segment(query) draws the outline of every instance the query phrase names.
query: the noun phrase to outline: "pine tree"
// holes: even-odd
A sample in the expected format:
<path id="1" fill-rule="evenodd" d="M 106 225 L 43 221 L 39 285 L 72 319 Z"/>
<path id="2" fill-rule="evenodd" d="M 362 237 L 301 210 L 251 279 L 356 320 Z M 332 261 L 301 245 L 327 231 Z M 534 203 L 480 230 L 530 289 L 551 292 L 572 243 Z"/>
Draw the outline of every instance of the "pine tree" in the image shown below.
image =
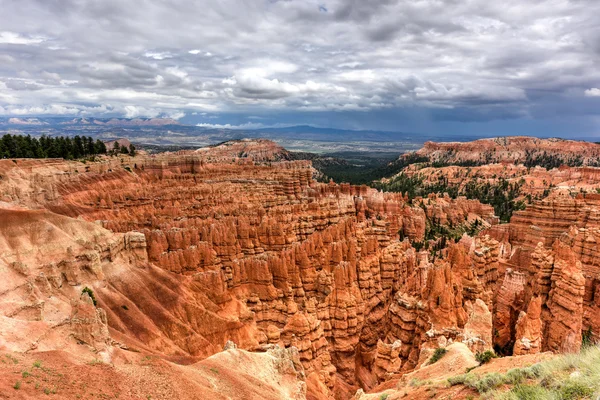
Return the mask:
<path id="1" fill-rule="evenodd" d="M 29 135 L 25 136 L 7 134 L 0 137 L 0 158 L 63 158 L 67 159 L 78 158 L 91 155 L 107 153 L 106 145 L 98 139 L 94 142 L 93 137 L 81 136 L 78 135 L 72 138 L 68 137 L 50 137 L 43 135 L 38 139 Z M 116 141 L 113 151 L 116 154 L 121 153 L 128 154 L 131 152 L 124 146 L 120 146 Z M 135 147 L 131 146 L 131 150 L 135 152 Z"/>
<path id="2" fill-rule="evenodd" d="M 97 139 L 94 145 L 94 153 L 97 154 L 105 154 L 107 153 L 107 149 L 105 144 L 99 139 Z"/>

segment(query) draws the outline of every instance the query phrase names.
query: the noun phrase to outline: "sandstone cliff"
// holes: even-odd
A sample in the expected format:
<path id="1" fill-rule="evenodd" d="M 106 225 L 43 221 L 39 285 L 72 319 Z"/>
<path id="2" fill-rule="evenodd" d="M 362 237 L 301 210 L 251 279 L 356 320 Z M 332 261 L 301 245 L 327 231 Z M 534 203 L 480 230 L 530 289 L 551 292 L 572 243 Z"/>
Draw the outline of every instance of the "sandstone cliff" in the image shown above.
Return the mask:
<path id="1" fill-rule="evenodd" d="M 575 351 L 581 340 L 581 331 L 589 326 L 598 333 L 595 243 L 595 196 L 574 198 L 558 193 L 516 215 L 510 225 L 499 225 L 491 207 L 472 200 L 435 195 L 410 201 L 400 194 L 379 192 L 371 187 L 316 183 L 310 161 L 288 161 L 280 148 L 266 141 L 243 141 L 194 152 L 106 159 L 88 164 L 55 160 L 1 160 L 0 259 L 3 286 L 0 299 L 2 346 L 13 351 L 61 350 L 74 353 L 82 343 L 106 362 L 118 363 L 123 352 L 142 352 L 184 366 L 219 354 L 229 340 L 244 350 L 265 351 L 277 345 L 295 352 L 294 370 L 303 372 L 288 385 L 301 397 L 350 399 L 359 388 L 367 392 L 397 375 L 427 367 L 430 357 L 438 347 L 459 348 L 463 358 L 496 347 L 500 352 L 522 354 L 543 351 Z M 478 220 L 486 230 L 475 237 L 465 235 L 447 243 L 431 233 L 432 223 L 447 230 L 469 225 Z M 85 286 L 93 290 L 98 306 L 82 291 Z"/>

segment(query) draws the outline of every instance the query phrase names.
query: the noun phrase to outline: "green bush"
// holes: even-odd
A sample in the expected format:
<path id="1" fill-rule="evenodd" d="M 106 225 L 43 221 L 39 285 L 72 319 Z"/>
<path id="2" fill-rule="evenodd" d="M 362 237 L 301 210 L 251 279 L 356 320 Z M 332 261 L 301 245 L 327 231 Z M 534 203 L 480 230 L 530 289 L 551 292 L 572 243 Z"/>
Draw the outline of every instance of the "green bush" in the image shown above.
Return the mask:
<path id="1" fill-rule="evenodd" d="M 592 346 L 584 349 L 578 354 L 570 354 L 558 355 L 528 367 L 512 369 L 503 374 L 493 373 L 481 376 L 471 373 L 456 376 L 448 379 L 449 385 L 462 385 L 475 390 L 486 399 L 509 400 L 572 400 L 594 399 L 600 393 L 600 346 Z"/>
<path id="2" fill-rule="evenodd" d="M 448 351 L 444 348 L 437 348 L 429 360 L 429 364 L 432 364 L 440 360 L 447 352 Z"/>
<path id="3" fill-rule="evenodd" d="M 545 389 L 539 386 L 533 385 L 517 385 L 509 392 L 504 396 L 502 396 L 503 399 L 518 400 L 535 400 L 546 399 L 551 398 L 551 394 Z"/>
<path id="4" fill-rule="evenodd" d="M 479 381 L 475 382 L 474 388 L 478 390 L 480 393 L 484 393 L 496 388 L 505 383 L 504 378 L 501 374 L 497 373 L 489 373 L 482 377 Z"/>
<path id="5" fill-rule="evenodd" d="M 594 394 L 594 389 L 588 386 L 583 382 L 573 381 L 569 381 L 562 385 L 559 391 L 561 396 L 561 400 L 574 400 L 591 398 Z"/>
<path id="6" fill-rule="evenodd" d="M 492 359 L 497 357 L 495 353 L 492 351 L 488 350 L 483 352 L 478 352 L 475 357 L 477 361 L 481 364 L 485 364 L 491 360 Z"/>
<path id="7" fill-rule="evenodd" d="M 471 386 L 467 384 L 472 381 L 477 380 L 475 376 L 471 374 L 463 374 L 459 375 L 448 378 L 448 383 L 452 386 L 459 385 L 463 384 L 469 386 Z"/>
<path id="8" fill-rule="evenodd" d="M 517 385 L 521 383 L 526 379 L 527 375 L 523 369 L 518 368 L 514 368 L 514 369 L 509 370 L 506 375 L 506 383 L 508 383 L 513 385 Z"/>
<path id="9" fill-rule="evenodd" d="M 584 348 L 590 347 L 594 345 L 594 341 L 593 334 L 591 326 L 586 330 L 584 332 L 582 329 L 582 343 L 581 347 Z"/>
<path id="10" fill-rule="evenodd" d="M 86 286 L 82 291 L 82 294 L 87 293 L 92 300 L 94 306 L 97 306 L 97 302 L 93 292 L 92 289 L 91 289 Z"/>

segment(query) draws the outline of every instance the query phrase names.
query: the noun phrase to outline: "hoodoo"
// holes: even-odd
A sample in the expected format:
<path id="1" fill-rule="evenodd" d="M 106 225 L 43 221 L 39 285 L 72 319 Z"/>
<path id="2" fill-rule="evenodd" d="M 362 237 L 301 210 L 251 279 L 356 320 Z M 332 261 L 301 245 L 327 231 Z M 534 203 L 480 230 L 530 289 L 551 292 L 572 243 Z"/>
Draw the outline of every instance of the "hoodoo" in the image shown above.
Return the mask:
<path id="1" fill-rule="evenodd" d="M 152 373 L 181 371 L 198 389 L 221 392 L 228 389 L 207 387 L 206 379 L 255 391 L 257 383 L 248 375 L 203 376 L 214 370 L 256 367 L 267 378 L 265 391 L 284 398 L 349 399 L 359 390 L 368 392 L 408 374 L 433 368 L 434 357 L 443 350 L 470 366 L 475 355 L 493 351 L 500 355 L 533 355 L 545 352 L 577 352 L 586 329 L 595 335 L 600 329 L 595 311 L 597 274 L 594 268 L 596 195 L 573 198 L 560 190 L 515 214 L 510 224 L 499 225 L 493 208 L 477 201 L 434 194 L 410 199 L 399 193 L 383 193 L 373 188 L 316 182 L 310 161 L 290 161 L 289 153 L 271 142 L 244 140 L 193 151 L 121 158 L 110 157 L 85 165 L 72 161 L 42 160 L 1 160 L 0 254 L 2 266 L 1 330 L 3 350 L 29 356 L 56 351 L 60 360 L 96 360 L 112 367 L 109 373 L 133 385 L 130 392 L 143 390 L 130 368 L 149 362 Z M 440 232 L 462 231 L 449 243 Z M 169 391 L 185 391 L 185 384 L 171 383 Z"/>

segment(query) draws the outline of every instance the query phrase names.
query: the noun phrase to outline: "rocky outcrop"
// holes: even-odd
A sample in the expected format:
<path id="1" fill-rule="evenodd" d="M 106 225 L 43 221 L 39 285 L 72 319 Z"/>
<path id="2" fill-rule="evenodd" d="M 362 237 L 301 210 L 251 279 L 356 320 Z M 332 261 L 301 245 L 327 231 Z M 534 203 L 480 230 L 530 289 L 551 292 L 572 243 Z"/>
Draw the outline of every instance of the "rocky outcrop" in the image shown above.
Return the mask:
<path id="1" fill-rule="evenodd" d="M 457 142 L 437 143 L 428 141 L 416 154 L 430 158 L 432 160 L 458 163 L 470 161 L 485 164 L 508 162 L 516 164 L 523 163 L 528 159 L 544 156 L 555 156 L 562 160 L 565 164 L 569 161 L 580 157 L 582 164 L 594 162 L 600 155 L 600 146 L 594 143 L 553 138 L 547 139 L 519 136 L 503 137 L 476 140 L 471 142 Z"/>
<path id="2" fill-rule="evenodd" d="M 468 319 L 464 327 L 463 341 L 474 354 L 493 350 L 492 331 L 493 333 L 492 314 L 483 300 L 477 299 L 473 304 L 469 303 L 465 303 Z"/>
<path id="3" fill-rule="evenodd" d="M 584 290 L 585 290 L 585 279 L 581 271 L 581 262 L 577 260 L 573 252 L 559 241 L 554 245 L 555 263 L 551 279 L 552 285 L 548 298 L 549 320 L 547 324 L 546 346 L 549 350 L 564 352 L 578 352 L 581 346 Z"/>
<path id="4" fill-rule="evenodd" d="M 383 193 L 369 187 L 315 183 L 310 162 L 289 160 L 279 146 L 261 141 L 244 141 L 195 152 L 105 160 L 87 165 L 65 161 L 0 161 L 2 200 L 9 203 L 0 213 L 0 261 L 3 265 L 0 296 L 2 341 L 20 343 L 19 349 L 52 349 L 60 335 L 62 347 L 79 341 L 100 352 L 122 347 L 189 362 L 217 355 L 230 340 L 241 349 L 263 351 L 277 345 L 297 351 L 297 363 L 305 373 L 308 398 L 349 398 L 358 388 L 368 390 L 396 375 L 426 365 L 435 348 L 461 345 L 475 353 L 499 347 L 503 352 L 574 351 L 584 325 L 596 326 L 596 266 L 595 198 L 552 197 L 516 215 L 511 225 L 498 227 L 492 207 L 461 197 L 454 199 L 442 194 L 409 200 L 399 193 Z M 447 229 L 470 225 L 475 221 L 487 230 L 473 238 L 466 234 L 445 245 L 425 234 L 434 223 Z M 81 292 L 87 285 L 99 302 L 95 308 Z M 559 239 L 553 249 L 547 245 Z"/>
<path id="5" fill-rule="evenodd" d="M 516 333 L 515 334 L 516 339 L 513 350 L 513 355 L 533 354 L 541 352 L 542 346 L 542 322 L 541 318 L 542 304 L 542 298 L 538 296 L 533 298 L 530 302 L 527 308 L 527 312 L 520 312 L 515 329 Z"/>
<path id="6" fill-rule="evenodd" d="M 69 321 L 74 339 L 83 344 L 86 344 L 98 351 L 106 351 L 111 341 L 108 329 L 106 313 L 103 309 L 96 307 L 91 297 L 86 293 L 82 293 L 79 299 L 74 300 L 71 305 L 71 315 Z"/>

